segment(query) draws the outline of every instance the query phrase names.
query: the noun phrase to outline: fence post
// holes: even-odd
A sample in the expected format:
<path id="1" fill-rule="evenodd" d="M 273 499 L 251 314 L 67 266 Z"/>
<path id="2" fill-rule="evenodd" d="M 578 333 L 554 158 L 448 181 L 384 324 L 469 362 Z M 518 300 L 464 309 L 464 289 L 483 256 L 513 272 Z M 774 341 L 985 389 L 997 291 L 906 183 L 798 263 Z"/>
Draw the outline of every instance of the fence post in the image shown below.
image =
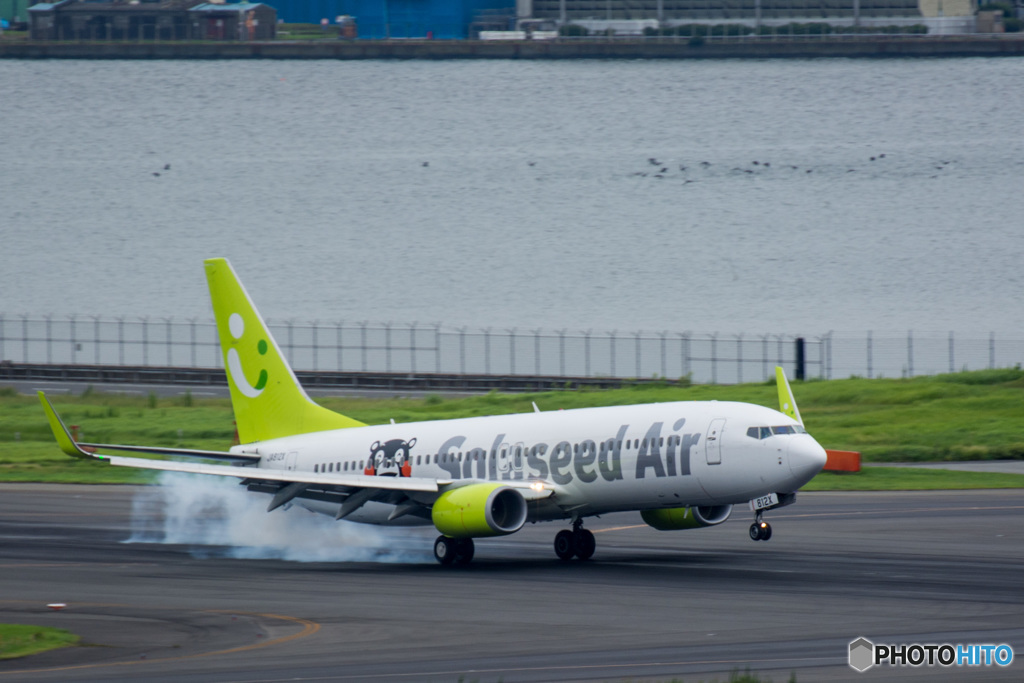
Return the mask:
<path id="1" fill-rule="evenodd" d="M 95 364 L 100 365 L 100 336 L 99 332 L 100 326 L 100 316 L 92 316 L 94 323 L 94 348 Z M 195 364 L 193 361 L 193 367 Z"/>
<path id="2" fill-rule="evenodd" d="M 312 331 L 312 363 L 314 371 L 318 371 L 318 329 L 319 323 L 318 319 L 314 319 L 311 323 Z"/>
<path id="3" fill-rule="evenodd" d="M 392 322 L 388 321 L 383 324 L 385 335 L 386 372 L 391 373 L 391 330 Z"/>
<path id="4" fill-rule="evenodd" d="M 908 369 L 908 377 L 914 377 L 913 360 L 913 337 L 912 330 L 908 330 L 907 343 Z"/>
<path id="5" fill-rule="evenodd" d="M 367 372 L 367 352 L 366 329 L 368 321 L 361 321 L 359 324 L 361 331 L 361 355 L 362 371 Z"/>
<path id="6" fill-rule="evenodd" d="M 590 337 L 593 330 L 589 329 L 581 332 L 584 336 L 585 354 L 585 371 L 584 376 L 589 377 L 591 376 L 590 367 Z"/>
<path id="7" fill-rule="evenodd" d="M 142 321 L 142 336 L 143 358 L 143 366 L 148 366 L 148 316 L 144 316 L 139 319 Z"/>
<path id="8" fill-rule="evenodd" d="M 691 355 L 690 350 L 690 335 L 689 331 L 684 333 L 680 333 L 681 346 L 680 348 L 681 354 L 682 372 L 684 377 L 688 377 L 691 373 L 690 366 Z"/>
<path id="9" fill-rule="evenodd" d="M 825 379 L 832 379 L 832 331 L 830 330 L 826 335 L 827 344 L 826 348 L 827 366 L 827 372 Z"/>
<path id="10" fill-rule="evenodd" d="M 490 375 L 490 327 L 483 329 L 485 353 L 485 374 Z"/>
<path id="11" fill-rule="evenodd" d="M 458 329 L 459 335 L 460 357 L 460 374 L 464 375 L 466 374 L 465 363 L 465 333 L 467 328 L 465 326 Z"/>
<path id="12" fill-rule="evenodd" d="M 338 321 L 335 323 L 336 333 L 336 368 L 338 372 L 343 372 L 343 330 L 342 332 L 343 325 L 343 321 Z"/>
<path id="13" fill-rule="evenodd" d="M 989 369 L 995 369 L 995 336 L 994 332 L 990 332 L 989 341 Z"/>
<path id="14" fill-rule="evenodd" d="M 76 354 L 77 349 L 76 348 L 77 344 L 76 337 L 76 315 L 69 315 L 70 339 L 69 340 L 70 343 L 71 359 L 72 364 L 76 364 L 77 359 Z M 0 353 L 0 359 L 2 359 L 2 353 Z"/>
<path id="15" fill-rule="evenodd" d="M 795 340 L 795 349 L 796 361 L 795 378 L 801 381 L 805 380 L 806 376 L 805 338 L 801 337 L 797 337 Z"/>
<path id="16" fill-rule="evenodd" d="M 165 322 L 165 332 L 167 352 L 167 366 L 169 367 L 173 366 L 172 343 L 172 317 L 163 318 Z"/>
<path id="17" fill-rule="evenodd" d="M 516 328 L 506 329 L 509 334 L 510 356 L 510 375 L 515 375 L 515 338 Z"/>
<path id="18" fill-rule="evenodd" d="M 717 332 L 710 336 L 711 361 L 712 379 L 712 384 L 717 384 Z"/>
<path id="19" fill-rule="evenodd" d="M 662 379 L 667 379 L 667 339 L 668 331 L 659 332 L 661 351 L 661 375 Z"/>
<path id="20" fill-rule="evenodd" d="M 118 350 L 119 365 L 124 365 L 124 348 L 123 329 L 124 317 L 122 316 L 117 318 L 118 324 Z"/>
<path id="21" fill-rule="evenodd" d="M 872 330 L 867 332 L 867 375 L 868 379 L 873 379 L 873 357 L 872 334 Z"/>
<path id="22" fill-rule="evenodd" d="M 535 366 L 535 375 L 539 377 L 541 375 L 540 354 L 540 337 L 541 329 L 540 328 L 533 330 L 534 338 Z"/>
<path id="23" fill-rule="evenodd" d="M 0 361 L 5 360 L 4 349 L 5 334 L 4 319 L 4 314 L 0 313 Z"/>
<path id="24" fill-rule="evenodd" d="M 28 314 L 21 314 L 22 322 L 22 362 L 27 363 L 29 362 L 28 353 Z"/>
<path id="25" fill-rule="evenodd" d="M 435 370 L 439 375 L 441 372 L 441 344 L 440 323 L 434 323 L 435 351 Z"/>
<path id="26" fill-rule="evenodd" d="M 616 376 L 616 331 L 614 329 L 612 332 L 608 333 L 610 338 L 610 376 L 614 378 Z"/>
<path id="27" fill-rule="evenodd" d="M 46 333 L 46 352 L 47 364 L 52 364 L 52 314 L 44 315 Z"/>
<path id="28" fill-rule="evenodd" d="M 743 334 L 741 333 L 736 335 L 737 361 L 737 383 L 742 384 L 743 382 L 743 347 L 742 342 L 743 338 Z"/>
<path id="29" fill-rule="evenodd" d="M 559 337 L 559 376 L 564 377 L 565 375 L 565 347 L 564 345 L 566 329 L 556 331 Z"/>
<path id="30" fill-rule="evenodd" d="M 950 330 L 949 335 L 949 371 L 951 374 L 955 372 L 954 367 L 955 367 L 954 348 L 954 332 Z"/>
<path id="31" fill-rule="evenodd" d="M 765 334 L 761 336 L 762 344 L 762 379 L 769 379 L 768 369 L 769 365 L 768 360 L 768 341 L 771 334 Z"/>
<path id="32" fill-rule="evenodd" d="M 409 335 L 410 337 L 410 373 L 415 376 L 416 372 L 416 333 L 417 321 L 413 321 L 410 325 Z"/>
<path id="33" fill-rule="evenodd" d="M 188 318 L 190 326 L 190 349 L 191 363 L 192 367 L 197 367 L 196 329 L 197 318 Z"/>
<path id="34" fill-rule="evenodd" d="M 640 341 L 642 333 L 642 329 L 634 333 L 635 355 L 635 378 L 640 379 L 642 370 L 641 361 L 641 348 Z"/>

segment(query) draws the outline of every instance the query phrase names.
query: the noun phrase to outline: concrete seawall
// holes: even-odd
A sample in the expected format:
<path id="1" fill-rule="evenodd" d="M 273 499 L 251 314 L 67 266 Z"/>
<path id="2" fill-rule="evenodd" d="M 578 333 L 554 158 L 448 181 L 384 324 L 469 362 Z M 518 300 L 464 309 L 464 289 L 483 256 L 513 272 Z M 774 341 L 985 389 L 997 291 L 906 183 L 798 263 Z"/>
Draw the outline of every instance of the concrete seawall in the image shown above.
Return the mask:
<path id="1" fill-rule="evenodd" d="M 688 40 L 648 39 L 525 41 L 439 41 L 417 40 L 389 41 L 285 41 L 236 43 L 146 42 L 132 43 L 51 41 L 0 41 L 0 58 L 47 59 L 654 59 L 878 58 L 998 56 L 1024 56 L 1024 34 L 916 37 L 844 36 L 825 38 L 805 37 L 795 40 L 743 39 L 713 40 L 693 46 Z"/>

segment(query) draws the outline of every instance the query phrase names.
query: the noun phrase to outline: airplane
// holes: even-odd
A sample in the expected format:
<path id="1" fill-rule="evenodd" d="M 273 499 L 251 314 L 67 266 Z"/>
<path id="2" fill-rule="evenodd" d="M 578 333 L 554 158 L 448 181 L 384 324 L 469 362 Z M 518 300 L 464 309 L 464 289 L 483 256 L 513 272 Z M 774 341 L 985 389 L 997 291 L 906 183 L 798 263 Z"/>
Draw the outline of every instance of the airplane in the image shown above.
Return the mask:
<path id="1" fill-rule="evenodd" d="M 586 518 L 619 511 L 639 511 L 644 522 L 660 531 L 713 527 L 727 521 L 736 505 L 748 503 L 755 519 L 748 530 L 751 540 L 768 541 L 773 532 L 763 513 L 795 502 L 797 491 L 825 466 L 826 452 L 805 429 L 784 370 L 775 368 L 780 411 L 743 402 L 689 401 L 551 411 L 491 416 L 370 426 L 320 406 L 306 394 L 228 260 L 217 257 L 204 262 L 240 443 L 225 451 L 218 451 L 76 442 L 42 391 L 38 394 L 59 447 L 70 456 L 104 461 L 110 465 L 231 477 L 251 491 L 270 495 L 268 513 L 291 503 L 338 520 L 394 526 L 433 525 L 440 533 L 434 544 L 434 556 L 441 565 L 470 564 L 475 552 L 474 539 L 512 534 L 528 523 L 559 520 L 570 524 L 555 534 L 554 553 L 563 560 L 589 560 L 597 550 L 594 535 L 583 526 Z M 104 454 L 99 451 L 170 456 L 174 460 Z"/>

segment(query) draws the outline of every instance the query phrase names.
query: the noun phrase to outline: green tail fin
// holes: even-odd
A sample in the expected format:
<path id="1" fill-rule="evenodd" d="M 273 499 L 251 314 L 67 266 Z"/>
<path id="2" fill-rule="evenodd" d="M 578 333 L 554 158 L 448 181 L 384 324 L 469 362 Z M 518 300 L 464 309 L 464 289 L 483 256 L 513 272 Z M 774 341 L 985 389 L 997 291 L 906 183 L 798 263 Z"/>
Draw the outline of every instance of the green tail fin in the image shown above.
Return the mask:
<path id="1" fill-rule="evenodd" d="M 217 258 L 204 261 L 240 442 L 248 443 L 297 434 L 360 426 L 365 424 L 317 405 L 305 393 L 227 259 Z"/>
<path id="2" fill-rule="evenodd" d="M 776 372 L 777 390 L 780 403 L 780 412 L 794 419 L 801 424 L 803 424 L 796 402 L 784 371 L 782 367 L 776 366 Z"/>

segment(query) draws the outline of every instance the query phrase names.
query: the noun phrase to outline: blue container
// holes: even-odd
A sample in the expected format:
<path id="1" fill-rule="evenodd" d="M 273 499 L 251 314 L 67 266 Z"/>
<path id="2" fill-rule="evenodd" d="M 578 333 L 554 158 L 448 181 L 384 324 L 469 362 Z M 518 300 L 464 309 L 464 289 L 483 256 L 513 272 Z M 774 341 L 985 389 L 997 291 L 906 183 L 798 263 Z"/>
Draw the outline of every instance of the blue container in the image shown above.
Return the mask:
<path id="1" fill-rule="evenodd" d="M 279 19 L 287 23 L 319 23 L 325 18 L 333 25 L 338 16 L 347 15 L 355 17 L 359 39 L 412 38 L 463 39 L 467 37 L 469 24 L 481 10 L 514 8 L 514 3 L 509 0 L 269 0 L 269 4 L 277 9 Z"/>

